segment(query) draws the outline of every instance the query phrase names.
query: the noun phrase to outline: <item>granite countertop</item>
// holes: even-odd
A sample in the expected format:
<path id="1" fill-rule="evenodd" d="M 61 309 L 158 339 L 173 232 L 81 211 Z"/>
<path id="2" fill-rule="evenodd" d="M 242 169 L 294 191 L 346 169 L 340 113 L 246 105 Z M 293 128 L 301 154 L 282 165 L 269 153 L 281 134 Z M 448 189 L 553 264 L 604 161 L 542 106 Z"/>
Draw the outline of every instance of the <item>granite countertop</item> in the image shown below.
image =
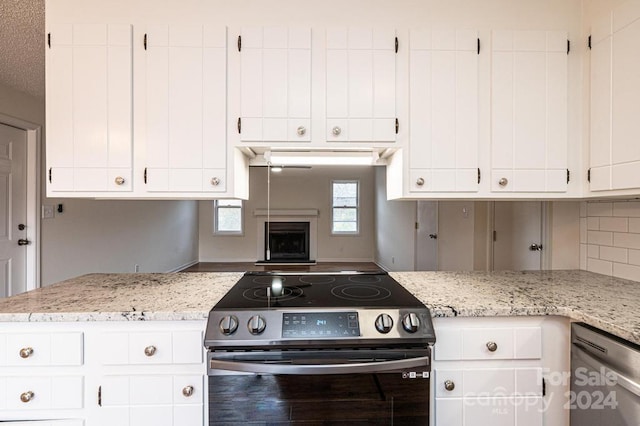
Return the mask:
<path id="1" fill-rule="evenodd" d="M 479 272 L 394 272 L 390 274 L 429 307 L 434 317 L 469 317 L 559 315 L 578 321 L 582 321 L 640 345 L 640 283 L 583 271 L 501 272 Z M 133 320 L 205 320 L 210 309 L 242 275 L 242 273 L 193 273 L 139 274 L 91 274 L 78 277 L 47 287 L 0 300 L 0 321 L 92 321 Z"/>

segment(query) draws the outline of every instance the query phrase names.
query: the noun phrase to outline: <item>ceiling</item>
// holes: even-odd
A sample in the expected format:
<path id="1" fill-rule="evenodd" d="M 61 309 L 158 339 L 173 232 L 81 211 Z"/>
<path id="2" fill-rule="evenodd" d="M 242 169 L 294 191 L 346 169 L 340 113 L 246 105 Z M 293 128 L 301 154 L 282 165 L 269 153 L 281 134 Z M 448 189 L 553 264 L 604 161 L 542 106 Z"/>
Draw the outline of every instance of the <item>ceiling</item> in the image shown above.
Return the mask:
<path id="1" fill-rule="evenodd" d="M 0 84 L 4 85 L 39 98 L 44 98 L 45 88 L 44 80 L 45 70 L 44 32 L 45 26 L 44 0 L 0 0 Z"/>

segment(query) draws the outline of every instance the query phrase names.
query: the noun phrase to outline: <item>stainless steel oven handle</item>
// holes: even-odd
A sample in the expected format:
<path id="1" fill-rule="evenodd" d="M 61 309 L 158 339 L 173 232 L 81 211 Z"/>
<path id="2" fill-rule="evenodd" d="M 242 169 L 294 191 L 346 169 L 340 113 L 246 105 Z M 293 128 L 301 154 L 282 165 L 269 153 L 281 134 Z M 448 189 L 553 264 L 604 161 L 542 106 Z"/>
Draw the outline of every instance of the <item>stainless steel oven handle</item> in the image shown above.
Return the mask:
<path id="1" fill-rule="evenodd" d="M 336 374 L 374 373 L 394 370 L 429 366 L 429 356 L 406 359 L 366 363 L 334 364 L 268 364 L 257 362 L 247 362 L 227 361 L 215 359 L 210 359 L 210 368 L 213 369 L 252 373 L 271 374 L 309 375 Z"/>
<path id="2" fill-rule="evenodd" d="M 606 374 L 610 372 L 614 374 L 616 378 L 616 384 L 621 386 L 630 392 L 640 397 L 640 384 L 631 379 L 613 368 L 587 353 L 580 345 L 573 344 L 575 350 L 577 349 L 576 353 L 577 357 L 592 368 L 598 371 L 602 368 Z"/>

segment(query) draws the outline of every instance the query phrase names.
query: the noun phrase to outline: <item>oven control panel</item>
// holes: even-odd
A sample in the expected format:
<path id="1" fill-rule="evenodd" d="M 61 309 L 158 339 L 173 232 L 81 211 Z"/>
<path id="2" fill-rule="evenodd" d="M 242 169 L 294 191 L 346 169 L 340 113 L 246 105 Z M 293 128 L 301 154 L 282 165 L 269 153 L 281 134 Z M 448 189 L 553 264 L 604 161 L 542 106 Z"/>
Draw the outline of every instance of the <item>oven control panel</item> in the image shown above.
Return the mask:
<path id="1" fill-rule="evenodd" d="M 282 338 L 295 338 L 360 337 L 360 330 L 358 316 L 357 312 L 287 312 L 282 314 Z"/>
<path id="2" fill-rule="evenodd" d="M 269 347 L 293 345 L 363 345 L 379 344 L 384 341 L 394 344 L 433 344 L 435 337 L 430 314 L 428 309 L 400 309 L 396 308 L 374 309 L 350 309 L 329 308 L 325 309 L 275 309 L 259 311 L 230 310 L 222 311 L 212 311 L 209 316 L 205 337 L 206 348 L 239 347 Z"/>

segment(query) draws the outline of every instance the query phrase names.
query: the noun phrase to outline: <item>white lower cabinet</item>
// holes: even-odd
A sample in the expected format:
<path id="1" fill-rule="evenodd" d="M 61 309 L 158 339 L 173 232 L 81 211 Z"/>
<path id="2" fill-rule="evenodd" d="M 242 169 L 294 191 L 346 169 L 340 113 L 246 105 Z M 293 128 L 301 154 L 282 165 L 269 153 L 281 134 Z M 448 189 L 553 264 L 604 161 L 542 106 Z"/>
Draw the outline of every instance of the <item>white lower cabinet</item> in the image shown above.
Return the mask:
<path id="1" fill-rule="evenodd" d="M 132 322 L 122 321 L 53 323 L 6 323 L 0 335 L 0 425 L 17 426 L 204 426 L 207 413 L 206 402 L 207 398 L 205 355 L 203 336 L 206 320 L 196 321 L 148 321 Z"/>
<path id="2" fill-rule="evenodd" d="M 479 425 L 486 424 L 511 426 L 512 425 L 542 425 L 542 368 L 483 368 L 481 369 L 449 370 L 438 370 L 434 371 L 436 411 L 436 424 L 457 425 Z"/>
<path id="3" fill-rule="evenodd" d="M 107 426 L 116 424 L 121 425 L 150 426 L 175 425 L 194 426 L 203 424 L 204 376 L 200 375 L 187 376 L 153 375 L 136 376 L 106 376 L 100 379 L 100 394 L 98 403 L 104 414 L 95 424 Z"/>
<path id="4" fill-rule="evenodd" d="M 432 425 L 463 426 L 537 426 L 548 425 L 567 426 L 569 413 L 563 409 L 563 402 L 568 394 L 568 383 L 556 383 L 550 387 L 548 376 L 559 377 L 559 373 L 568 372 L 569 330 L 568 320 L 550 317 L 500 317 L 494 318 L 435 318 L 436 343 L 434 347 L 432 391 L 433 395 Z"/>
<path id="5" fill-rule="evenodd" d="M 36 424 L 44 426 L 78 426 L 84 424 L 86 365 L 84 361 L 83 351 L 85 335 L 79 324 L 33 323 L 5 323 L 0 334 L 0 424 L 21 425 Z"/>
<path id="6" fill-rule="evenodd" d="M 91 398 L 87 426 L 201 426 L 205 424 L 206 372 L 203 339 L 205 320 L 165 322 L 151 321 L 132 323 L 105 323 L 90 335 L 92 339 L 87 356 L 95 362 L 97 375 L 91 378 L 88 393 Z"/>

